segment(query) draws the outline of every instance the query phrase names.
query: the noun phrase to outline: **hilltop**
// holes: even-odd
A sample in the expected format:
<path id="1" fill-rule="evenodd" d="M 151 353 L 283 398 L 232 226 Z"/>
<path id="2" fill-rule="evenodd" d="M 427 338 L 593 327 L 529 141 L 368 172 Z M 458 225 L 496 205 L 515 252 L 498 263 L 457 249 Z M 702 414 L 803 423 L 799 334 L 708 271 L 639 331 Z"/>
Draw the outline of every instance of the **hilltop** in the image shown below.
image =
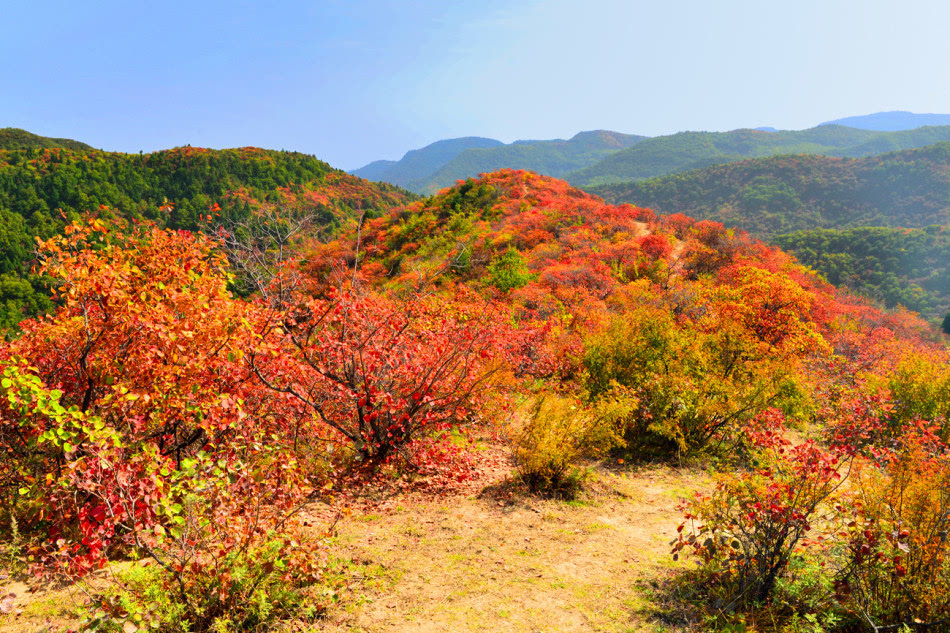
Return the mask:
<path id="1" fill-rule="evenodd" d="M 51 148 L 63 148 L 71 150 L 82 151 L 92 150 L 92 147 L 84 143 L 69 139 L 44 137 L 16 128 L 0 128 L 0 150 Z"/>
<path id="2" fill-rule="evenodd" d="M 245 219 L 252 209 L 268 204 L 310 209 L 324 226 L 337 226 L 363 214 L 371 216 L 413 199 L 412 195 L 391 185 L 377 184 L 346 174 L 309 155 L 249 148 L 218 150 L 184 147 L 145 154 L 133 154 L 57 148 L 0 150 L 0 223 L 4 228 L 0 241 L 0 325 L 10 328 L 26 314 L 34 314 L 50 308 L 43 281 L 29 274 L 35 238 L 51 238 L 67 223 L 90 213 L 134 219 L 147 219 L 171 228 L 196 230 Z"/>

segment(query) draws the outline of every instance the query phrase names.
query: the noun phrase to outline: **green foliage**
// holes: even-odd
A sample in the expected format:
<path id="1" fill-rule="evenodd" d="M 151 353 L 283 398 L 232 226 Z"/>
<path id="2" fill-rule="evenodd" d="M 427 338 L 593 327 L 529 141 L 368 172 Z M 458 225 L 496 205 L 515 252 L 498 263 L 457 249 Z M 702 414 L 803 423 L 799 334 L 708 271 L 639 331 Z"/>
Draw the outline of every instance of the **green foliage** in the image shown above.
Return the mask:
<path id="1" fill-rule="evenodd" d="M 794 253 L 801 262 L 814 269 L 835 285 L 842 286 L 881 302 L 889 308 L 900 305 L 935 320 L 950 309 L 950 233 L 943 226 L 931 226 L 920 229 L 908 229 L 875 227 L 840 230 L 831 229 L 804 231 L 777 236 L 774 240 L 779 246 Z"/>
<path id="2" fill-rule="evenodd" d="M 80 151 L 92 150 L 92 147 L 84 143 L 68 139 L 43 137 L 18 128 L 0 128 L 0 149 L 27 149 L 50 148 L 63 148 Z"/>
<path id="3" fill-rule="evenodd" d="M 829 125 L 804 130 L 771 132 L 743 129 L 726 132 L 682 132 L 677 134 L 646 139 L 627 149 L 611 154 L 595 165 L 567 174 L 566 179 L 574 185 L 587 188 L 659 177 L 757 157 L 798 154 L 850 157 L 869 156 L 897 150 L 911 149 L 950 140 L 950 126 L 929 127 L 899 132 L 880 132 Z M 650 206 L 647 200 L 627 199 L 636 204 Z"/>
<path id="4" fill-rule="evenodd" d="M 167 633 L 187 633 L 273 630 L 281 622 L 312 623 L 323 615 L 328 606 L 338 600 L 342 585 L 335 576 L 323 574 L 325 566 L 311 553 L 314 543 L 290 541 L 270 534 L 262 543 L 249 550 L 234 550 L 217 553 L 211 570 L 204 561 L 197 560 L 181 572 L 166 569 L 147 559 L 140 562 L 123 564 L 115 572 L 115 580 L 87 609 L 88 620 L 84 630 L 108 633 L 126 633 L 132 628 Z"/>
<path id="5" fill-rule="evenodd" d="M 524 286 L 537 277 L 529 272 L 523 257 L 517 250 L 509 248 L 506 252 L 496 258 L 489 264 L 488 269 L 491 284 L 504 293 Z"/>
<path id="6" fill-rule="evenodd" d="M 586 189 L 613 203 L 628 202 L 652 208 L 663 214 L 681 213 L 699 219 L 711 219 L 765 238 L 788 232 L 825 228 L 841 229 L 864 226 L 881 226 L 923 228 L 929 225 L 950 223 L 950 176 L 946 167 L 950 162 L 950 142 L 941 142 L 934 145 L 857 159 L 846 159 L 809 155 L 798 156 L 784 155 L 737 162 L 635 182 L 627 182 Z"/>

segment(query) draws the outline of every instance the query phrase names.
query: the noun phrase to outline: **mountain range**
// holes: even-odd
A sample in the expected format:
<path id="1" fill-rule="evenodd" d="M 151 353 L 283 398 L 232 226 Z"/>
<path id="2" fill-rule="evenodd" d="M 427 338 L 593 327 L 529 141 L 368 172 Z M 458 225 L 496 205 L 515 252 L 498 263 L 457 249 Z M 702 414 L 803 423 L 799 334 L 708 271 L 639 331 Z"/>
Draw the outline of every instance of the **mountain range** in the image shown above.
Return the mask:
<path id="1" fill-rule="evenodd" d="M 350 173 L 359 177 L 392 183 L 417 193 L 430 194 L 472 176 L 505 168 L 527 169 L 555 177 L 562 177 L 576 170 L 595 164 L 615 152 L 631 147 L 647 137 L 600 130 L 579 133 L 567 140 L 522 140 L 507 144 L 491 139 L 470 137 L 440 141 L 417 150 L 410 151 L 399 161 L 376 161 Z"/>
<path id="2" fill-rule="evenodd" d="M 950 141 L 950 115 L 885 112 L 827 122 L 806 130 L 778 130 L 768 127 L 717 132 L 688 131 L 653 138 L 602 130 L 582 132 L 567 140 L 526 140 L 505 144 L 494 139 L 471 137 L 443 140 L 407 153 L 402 159 L 375 161 L 350 173 L 371 180 L 388 182 L 421 194 L 431 194 L 460 180 L 504 168 L 525 169 L 560 178 L 582 188 L 643 179 L 751 158 L 782 154 L 817 154 L 829 156 L 857 157 L 919 147 L 942 141 Z"/>
<path id="3" fill-rule="evenodd" d="M 950 125 L 950 114 L 922 114 L 905 111 L 890 111 L 888 112 L 881 112 L 865 115 L 847 117 L 826 122 L 819 125 L 841 125 L 854 128 L 881 131 L 893 131 L 910 130 L 925 126 L 941 126 Z"/>

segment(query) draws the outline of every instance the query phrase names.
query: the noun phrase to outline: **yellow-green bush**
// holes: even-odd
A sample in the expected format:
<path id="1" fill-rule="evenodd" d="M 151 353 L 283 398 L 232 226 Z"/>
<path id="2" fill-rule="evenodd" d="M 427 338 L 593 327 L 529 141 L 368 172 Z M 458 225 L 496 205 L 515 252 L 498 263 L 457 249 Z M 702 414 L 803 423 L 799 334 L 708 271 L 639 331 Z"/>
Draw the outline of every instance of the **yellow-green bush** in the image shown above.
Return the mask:
<path id="1" fill-rule="evenodd" d="M 573 498 L 579 489 L 584 472 L 578 465 L 579 460 L 586 457 L 599 457 L 620 443 L 619 422 L 636 403 L 626 390 L 619 387 L 599 399 L 597 406 L 585 406 L 576 399 L 553 395 L 546 395 L 535 400 L 523 417 L 523 426 L 513 429 L 512 435 L 515 463 L 520 478 L 533 493 L 563 498 Z"/>

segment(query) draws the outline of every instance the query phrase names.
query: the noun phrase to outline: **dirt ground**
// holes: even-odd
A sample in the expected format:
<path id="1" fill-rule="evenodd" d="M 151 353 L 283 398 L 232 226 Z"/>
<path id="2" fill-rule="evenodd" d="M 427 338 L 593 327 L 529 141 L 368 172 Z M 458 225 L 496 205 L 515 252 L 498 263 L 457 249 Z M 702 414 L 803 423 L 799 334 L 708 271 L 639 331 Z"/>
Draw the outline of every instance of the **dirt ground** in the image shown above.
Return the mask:
<path id="1" fill-rule="evenodd" d="M 358 501 L 349 516 L 337 524 L 336 556 L 353 561 L 344 597 L 317 629 L 329 632 L 464 632 L 487 631 L 536 633 L 586 631 L 621 632 L 697 630 L 666 610 L 657 589 L 676 567 L 668 552 L 680 518 L 678 502 L 710 484 L 704 472 L 656 467 L 628 468 L 616 465 L 592 467 L 581 499 L 571 502 L 537 499 L 517 493 L 510 484 L 511 470 L 503 455 L 493 455 L 470 482 L 440 490 L 405 490 Z M 72 616 L 83 597 L 66 589 L 28 594 L 25 585 L 0 576 L 0 599 L 13 592 L 12 613 L 0 614 L 0 633 L 29 633 L 58 630 L 80 623 Z M 318 507 L 311 512 L 315 525 L 325 518 Z"/>

